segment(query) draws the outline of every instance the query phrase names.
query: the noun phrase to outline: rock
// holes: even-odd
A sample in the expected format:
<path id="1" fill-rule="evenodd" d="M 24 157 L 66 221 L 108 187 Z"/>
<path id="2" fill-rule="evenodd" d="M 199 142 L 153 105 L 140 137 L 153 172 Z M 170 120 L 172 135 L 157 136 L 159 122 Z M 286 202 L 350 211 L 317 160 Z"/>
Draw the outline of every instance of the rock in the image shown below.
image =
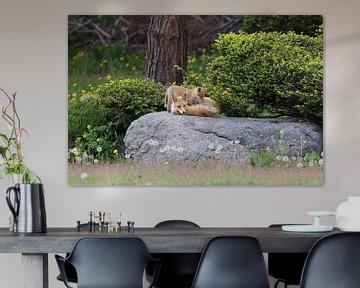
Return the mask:
<path id="1" fill-rule="evenodd" d="M 167 112 L 158 112 L 145 115 L 132 122 L 125 135 L 126 158 L 138 163 L 153 165 L 159 163 L 192 163 L 207 160 L 214 160 L 218 163 L 249 163 L 250 153 L 268 150 L 290 157 L 306 153 L 312 150 L 322 153 L 322 128 L 314 124 L 296 121 L 288 118 L 260 119 L 229 117 L 212 118 L 181 115 L 174 115 Z"/>

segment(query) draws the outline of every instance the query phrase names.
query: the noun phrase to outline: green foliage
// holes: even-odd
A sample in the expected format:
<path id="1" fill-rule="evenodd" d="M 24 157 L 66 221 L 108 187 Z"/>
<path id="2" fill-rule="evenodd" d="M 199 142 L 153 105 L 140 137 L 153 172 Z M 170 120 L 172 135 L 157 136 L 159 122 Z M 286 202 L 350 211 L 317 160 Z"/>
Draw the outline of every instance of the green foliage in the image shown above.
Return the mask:
<path id="1" fill-rule="evenodd" d="M 97 99 L 86 96 L 75 95 L 73 98 L 69 98 L 68 105 L 68 143 L 69 147 L 73 146 L 75 142 L 78 137 L 82 137 L 85 131 L 87 131 L 87 126 L 96 127 L 108 126 L 111 121 L 111 110 L 100 104 Z"/>
<path id="2" fill-rule="evenodd" d="M 251 165 L 255 167 L 267 167 L 282 166 L 289 167 L 293 166 L 298 168 L 309 167 L 316 167 L 323 168 L 323 153 L 319 153 L 312 150 L 308 152 L 304 152 L 307 144 L 305 140 L 299 139 L 300 147 L 299 151 L 296 151 L 296 154 L 291 156 L 289 154 L 290 147 L 284 142 L 285 136 L 285 132 L 282 128 L 277 135 L 273 135 L 270 139 L 270 143 L 272 147 L 268 146 L 266 150 L 258 152 L 249 151 Z"/>
<path id="3" fill-rule="evenodd" d="M 93 93 L 100 103 L 112 111 L 112 122 L 115 124 L 116 130 L 120 135 L 125 133 L 131 122 L 145 114 L 163 110 L 163 105 L 165 89 L 161 84 L 156 84 L 151 80 L 132 78 L 134 79 L 127 79 L 111 81 L 96 88 Z"/>
<path id="4" fill-rule="evenodd" d="M 248 33 L 252 33 L 260 31 L 269 32 L 287 32 L 292 31 L 298 34 L 303 34 L 313 36 L 317 35 L 317 30 L 319 26 L 323 23 L 323 17 L 319 15 L 248 15 L 244 16 L 242 25 L 241 30 Z"/>
<path id="5" fill-rule="evenodd" d="M 322 124 L 323 106 L 323 43 L 322 36 L 314 37 L 296 34 L 292 32 L 285 34 L 275 32 L 271 33 L 260 32 L 252 34 L 242 33 L 238 34 L 232 33 L 220 35 L 215 44 L 217 56 L 207 67 L 207 77 L 210 84 L 209 95 L 216 99 L 220 106 L 220 110 L 228 116 L 254 116 L 265 111 L 271 115 L 290 115 L 313 121 Z"/>
<path id="6" fill-rule="evenodd" d="M 106 126 L 94 127 L 94 129 L 91 125 L 87 125 L 86 130 L 81 137 L 76 138 L 74 145 L 69 151 L 69 161 L 75 163 L 81 164 L 88 163 L 98 164 L 100 162 L 111 162 L 119 159 L 119 152 L 120 142 L 121 138 L 116 137 L 116 132 L 112 131 L 111 129 L 111 125 Z"/>
<path id="7" fill-rule="evenodd" d="M 141 77 L 144 73 L 145 51 L 141 50 L 129 50 L 124 45 L 116 44 L 108 44 L 104 45 L 94 45 L 86 50 L 82 48 L 78 49 L 70 49 L 68 59 L 69 89 L 68 93 L 71 95 L 75 93 L 83 93 L 96 86 L 103 84 L 111 79 L 115 79 L 135 77 Z"/>

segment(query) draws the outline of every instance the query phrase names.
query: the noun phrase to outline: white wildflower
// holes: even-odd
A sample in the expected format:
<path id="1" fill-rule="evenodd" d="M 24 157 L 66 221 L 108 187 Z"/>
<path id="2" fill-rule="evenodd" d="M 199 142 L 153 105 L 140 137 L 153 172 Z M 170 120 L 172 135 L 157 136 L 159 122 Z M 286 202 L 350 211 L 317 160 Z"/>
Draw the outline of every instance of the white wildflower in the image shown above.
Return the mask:
<path id="1" fill-rule="evenodd" d="M 214 145 L 215 147 L 214 143 L 210 143 L 208 146 L 209 149 L 214 149 Z"/>
<path id="2" fill-rule="evenodd" d="M 314 161 L 310 161 L 309 163 L 309 167 L 313 167 L 315 165 Z"/>
<path id="3" fill-rule="evenodd" d="M 177 151 L 178 149 L 178 153 L 179 151 L 180 153 L 184 151 L 184 148 L 182 147 L 178 147 Z"/>
<path id="4" fill-rule="evenodd" d="M 170 146 L 168 145 L 167 144 L 164 148 L 165 152 L 166 151 L 170 150 Z"/>
<path id="5" fill-rule="evenodd" d="M 99 162 L 99 160 L 97 159 L 95 159 L 93 160 L 94 164 L 98 164 Z"/>
<path id="6" fill-rule="evenodd" d="M 301 163 L 297 163 L 296 167 L 299 168 L 303 168 L 303 164 Z"/>
<path id="7" fill-rule="evenodd" d="M 284 156 L 282 159 L 282 161 L 286 162 L 290 161 L 289 160 L 288 156 Z"/>
<path id="8" fill-rule="evenodd" d="M 128 159 L 132 156 L 129 154 L 125 154 L 125 158 Z"/>
<path id="9" fill-rule="evenodd" d="M 81 180 L 84 180 L 88 177 L 88 173 L 85 172 L 80 175 Z"/>
<path id="10" fill-rule="evenodd" d="M 102 147 L 100 146 L 99 145 L 96 149 L 98 153 L 99 151 L 99 154 L 102 150 Z"/>
<path id="11" fill-rule="evenodd" d="M 282 159 L 281 155 L 277 155 L 276 158 L 277 161 L 280 161 Z"/>
<path id="12" fill-rule="evenodd" d="M 157 146 L 159 144 L 157 140 L 150 139 L 149 141 L 148 139 L 148 144 L 150 145 Z"/>
<path id="13" fill-rule="evenodd" d="M 321 165 L 322 166 L 324 162 L 324 160 L 322 159 L 319 160 L 319 165 Z"/>
<path id="14" fill-rule="evenodd" d="M 239 144 L 240 142 L 240 140 L 235 140 L 235 144 Z"/>
<path id="15" fill-rule="evenodd" d="M 73 147 L 75 148 L 70 149 L 70 153 L 75 154 L 78 152 L 78 148 L 77 147 Z"/>

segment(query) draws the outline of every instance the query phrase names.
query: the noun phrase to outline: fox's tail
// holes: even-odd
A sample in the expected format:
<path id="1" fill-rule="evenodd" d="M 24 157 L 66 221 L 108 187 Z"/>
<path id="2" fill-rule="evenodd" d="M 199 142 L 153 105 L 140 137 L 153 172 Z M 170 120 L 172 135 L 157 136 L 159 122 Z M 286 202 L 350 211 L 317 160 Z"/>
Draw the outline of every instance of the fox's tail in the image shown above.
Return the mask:
<path id="1" fill-rule="evenodd" d="M 211 117 L 215 117 L 219 116 L 219 109 L 215 107 L 211 107 L 206 105 L 199 104 L 197 105 L 188 106 L 187 105 L 186 110 L 187 115 L 196 116 Z"/>

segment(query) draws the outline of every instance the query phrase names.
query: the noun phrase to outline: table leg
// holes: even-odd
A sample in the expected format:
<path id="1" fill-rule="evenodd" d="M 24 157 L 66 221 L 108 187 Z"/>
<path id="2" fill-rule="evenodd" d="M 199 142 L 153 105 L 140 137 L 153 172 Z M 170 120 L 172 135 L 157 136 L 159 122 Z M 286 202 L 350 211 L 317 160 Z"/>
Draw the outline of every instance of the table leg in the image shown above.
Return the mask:
<path id="1" fill-rule="evenodd" d="M 48 254 L 38 254 L 22 253 L 22 262 L 23 284 L 23 288 L 48 288 Z"/>

